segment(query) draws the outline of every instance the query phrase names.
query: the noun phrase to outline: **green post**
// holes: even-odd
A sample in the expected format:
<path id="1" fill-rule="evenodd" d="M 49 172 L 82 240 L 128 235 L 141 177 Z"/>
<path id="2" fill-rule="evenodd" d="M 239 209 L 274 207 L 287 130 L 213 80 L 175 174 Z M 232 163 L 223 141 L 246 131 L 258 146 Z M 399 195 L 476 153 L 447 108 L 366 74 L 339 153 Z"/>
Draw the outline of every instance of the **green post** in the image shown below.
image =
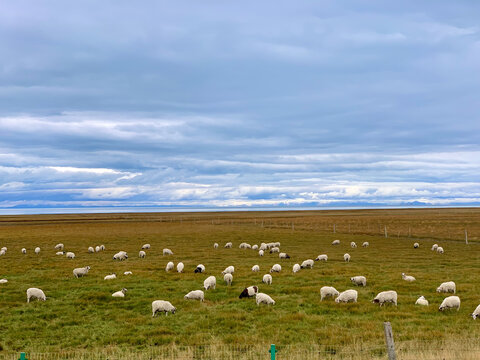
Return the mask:
<path id="1" fill-rule="evenodd" d="M 275 360 L 276 358 L 276 353 L 277 351 L 275 347 L 275 344 L 271 344 L 271 347 L 269 351 L 271 354 L 271 360 Z"/>
<path id="2" fill-rule="evenodd" d="M 19 360 L 27 360 L 26 357 L 25 353 L 23 351 L 22 353 L 21 351 Z"/>

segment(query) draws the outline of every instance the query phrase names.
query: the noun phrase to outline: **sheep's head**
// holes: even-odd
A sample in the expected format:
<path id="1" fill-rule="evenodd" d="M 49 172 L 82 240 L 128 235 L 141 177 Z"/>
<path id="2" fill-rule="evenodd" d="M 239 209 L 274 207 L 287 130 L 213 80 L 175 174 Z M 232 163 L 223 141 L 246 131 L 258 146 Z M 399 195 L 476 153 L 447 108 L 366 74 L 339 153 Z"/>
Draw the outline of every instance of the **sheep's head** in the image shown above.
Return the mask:
<path id="1" fill-rule="evenodd" d="M 378 303 L 381 301 L 377 298 L 376 298 L 372 300 L 372 303 Z"/>

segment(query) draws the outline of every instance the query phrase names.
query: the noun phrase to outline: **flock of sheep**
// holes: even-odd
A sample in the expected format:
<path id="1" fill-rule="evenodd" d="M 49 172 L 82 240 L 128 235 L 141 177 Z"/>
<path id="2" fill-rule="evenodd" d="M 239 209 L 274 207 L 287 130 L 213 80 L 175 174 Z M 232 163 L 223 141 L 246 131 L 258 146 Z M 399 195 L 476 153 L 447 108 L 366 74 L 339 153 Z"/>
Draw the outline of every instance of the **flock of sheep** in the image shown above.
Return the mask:
<path id="1" fill-rule="evenodd" d="M 321 301 L 330 297 L 337 303 L 357 302 L 358 293 L 355 289 L 350 289 L 340 292 L 331 286 L 323 286 L 320 290 Z M 272 254 L 278 253 L 279 259 L 287 259 L 291 257 L 286 253 L 280 251 L 280 242 L 263 243 L 259 246 L 243 242 L 239 245 L 239 249 L 247 249 L 258 250 L 258 255 L 263 256 L 268 251 Z M 267 294 L 259 292 L 257 286 L 249 286 L 243 290 L 239 296 L 240 299 L 255 297 L 257 304 L 275 305 L 275 300 Z M 216 289 L 216 276 L 209 276 L 204 280 L 203 285 L 204 290 L 192 290 L 185 295 L 184 299 L 204 301 L 205 295 L 204 291 Z M 397 292 L 393 290 L 379 292 L 371 302 L 381 305 L 389 303 L 397 305 Z M 166 300 L 154 300 L 152 304 L 152 317 L 159 312 L 167 313 L 176 313 L 176 307 Z M 315 261 L 328 261 L 328 255 L 322 254 L 313 259 L 308 259 L 299 264 L 293 265 L 292 272 L 296 273 L 303 269 L 312 269 Z M 439 310 L 455 309 L 460 310 L 460 297 L 453 295 L 445 298 L 439 306 Z M 33 299 L 46 301 L 47 297 L 40 288 L 29 288 L 26 293 L 28 302 Z M 268 285 L 272 284 L 273 280 L 272 273 L 280 273 L 283 267 L 279 264 L 274 264 L 268 273 L 263 276 L 262 282 Z M 456 293 L 456 284 L 452 281 L 441 283 L 435 291 L 441 293 Z M 223 278 L 227 286 L 232 284 L 235 267 L 230 265 L 222 272 Z M 54 247 L 57 255 L 71 259 L 75 258 L 75 254 L 71 252 L 64 252 L 64 244 L 58 244 Z M 74 278 L 80 278 L 89 274 L 90 266 L 75 268 L 73 272 Z M 365 276 L 356 276 L 349 278 L 355 286 L 367 286 L 367 280 Z M 129 259 L 126 251 L 119 251 L 113 256 L 113 260 L 123 261 Z M 150 249 L 150 244 L 144 244 L 139 252 L 139 258 L 146 258 L 146 250 Z M 415 305 L 428 306 L 429 302 L 423 295 L 416 300 Z M 112 294 L 112 297 L 124 298 L 128 290 L 124 288 Z M 87 248 L 89 253 L 104 251 L 105 245 Z M 443 254 L 445 250 L 435 243 L 430 250 Z M 416 281 L 415 277 L 401 273 L 402 279 L 408 282 Z M 194 271 L 196 273 L 205 273 L 205 265 L 198 264 Z M 478 305 L 472 314 L 473 320 L 480 316 L 480 305 Z M 164 269 L 168 272 L 174 270 L 174 263 L 169 261 Z M 177 272 L 182 273 L 185 267 L 183 263 L 179 262 L 176 268 Z M 105 275 L 104 280 L 111 280 L 116 278 L 116 273 Z M 170 249 L 163 249 L 163 256 L 174 255 Z M 0 256 L 6 255 L 7 249 L 3 246 L 0 250 Z M 347 252 L 343 257 L 345 262 L 349 262 L 351 257 Z M 251 270 L 256 273 L 260 271 L 259 265 L 254 265 Z M 339 245 L 341 240 L 333 240 L 332 245 Z M 357 247 L 356 242 L 350 242 L 351 249 Z M 233 244 L 229 242 L 223 247 L 232 248 Z M 361 246 L 365 248 L 369 246 L 369 242 L 364 242 Z M 8 279 L 0 279 L 0 284 L 7 283 Z M 38 255 L 41 250 L 38 246 L 34 251 Z M 123 275 L 131 275 L 132 271 L 125 271 Z M 214 249 L 218 249 L 219 245 L 215 242 Z M 415 243 L 413 248 L 419 248 L 419 244 Z M 26 249 L 22 248 L 21 253 L 26 254 Z"/>

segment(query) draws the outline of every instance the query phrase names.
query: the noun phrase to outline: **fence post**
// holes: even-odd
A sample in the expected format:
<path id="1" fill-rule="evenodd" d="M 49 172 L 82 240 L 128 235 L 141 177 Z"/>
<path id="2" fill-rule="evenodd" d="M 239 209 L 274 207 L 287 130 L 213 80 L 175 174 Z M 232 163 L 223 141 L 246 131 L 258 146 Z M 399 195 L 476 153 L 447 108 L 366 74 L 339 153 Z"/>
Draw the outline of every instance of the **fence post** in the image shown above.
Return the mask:
<path id="1" fill-rule="evenodd" d="M 336 233 L 336 224 L 334 224 L 333 227 L 333 233 Z"/>
<path id="2" fill-rule="evenodd" d="M 269 351 L 271 355 L 271 360 L 275 360 L 276 358 L 276 353 L 277 351 L 275 347 L 275 344 L 271 344 L 271 347 Z"/>
<path id="3" fill-rule="evenodd" d="M 390 322 L 384 322 L 384 327 L 385 339 L 387 348 L 388 358 L 390 360 L 396 360 L 396 356 L 395 351 L 393 336 L 392 328 Z"/>
<path id="4" fill-rule="evenodd" d="M 468 244 L 468 235 L 466 227 L 465 230 L 465 243 Z"/>
<path id="5" fill-rule="evenodd" d="M 384 228 L 384 232 L 385 238 L 388 238 L 387 229 L 386 225 Z"/>
<path id="6" fill-rule="evenodd" d="M 22 353 L 21 351 L 19 360 L 27 360 L 26 357 L 25 353 L 23 351 Z"/>

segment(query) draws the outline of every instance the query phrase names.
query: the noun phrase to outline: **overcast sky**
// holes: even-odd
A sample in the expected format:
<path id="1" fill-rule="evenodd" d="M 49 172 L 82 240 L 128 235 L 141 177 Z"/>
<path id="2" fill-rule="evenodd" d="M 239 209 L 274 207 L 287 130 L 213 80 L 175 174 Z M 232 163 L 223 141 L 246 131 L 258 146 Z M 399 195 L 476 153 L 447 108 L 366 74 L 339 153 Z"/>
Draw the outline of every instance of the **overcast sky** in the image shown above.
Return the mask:
<path id="1" fill-rule="evenodd" d="M 0 1 L 0 207 L 125 206 L 349 206 L 426 204 L 431 205 L 480 205 L 480 2 L 474 1 L 222 1 Z"/>

